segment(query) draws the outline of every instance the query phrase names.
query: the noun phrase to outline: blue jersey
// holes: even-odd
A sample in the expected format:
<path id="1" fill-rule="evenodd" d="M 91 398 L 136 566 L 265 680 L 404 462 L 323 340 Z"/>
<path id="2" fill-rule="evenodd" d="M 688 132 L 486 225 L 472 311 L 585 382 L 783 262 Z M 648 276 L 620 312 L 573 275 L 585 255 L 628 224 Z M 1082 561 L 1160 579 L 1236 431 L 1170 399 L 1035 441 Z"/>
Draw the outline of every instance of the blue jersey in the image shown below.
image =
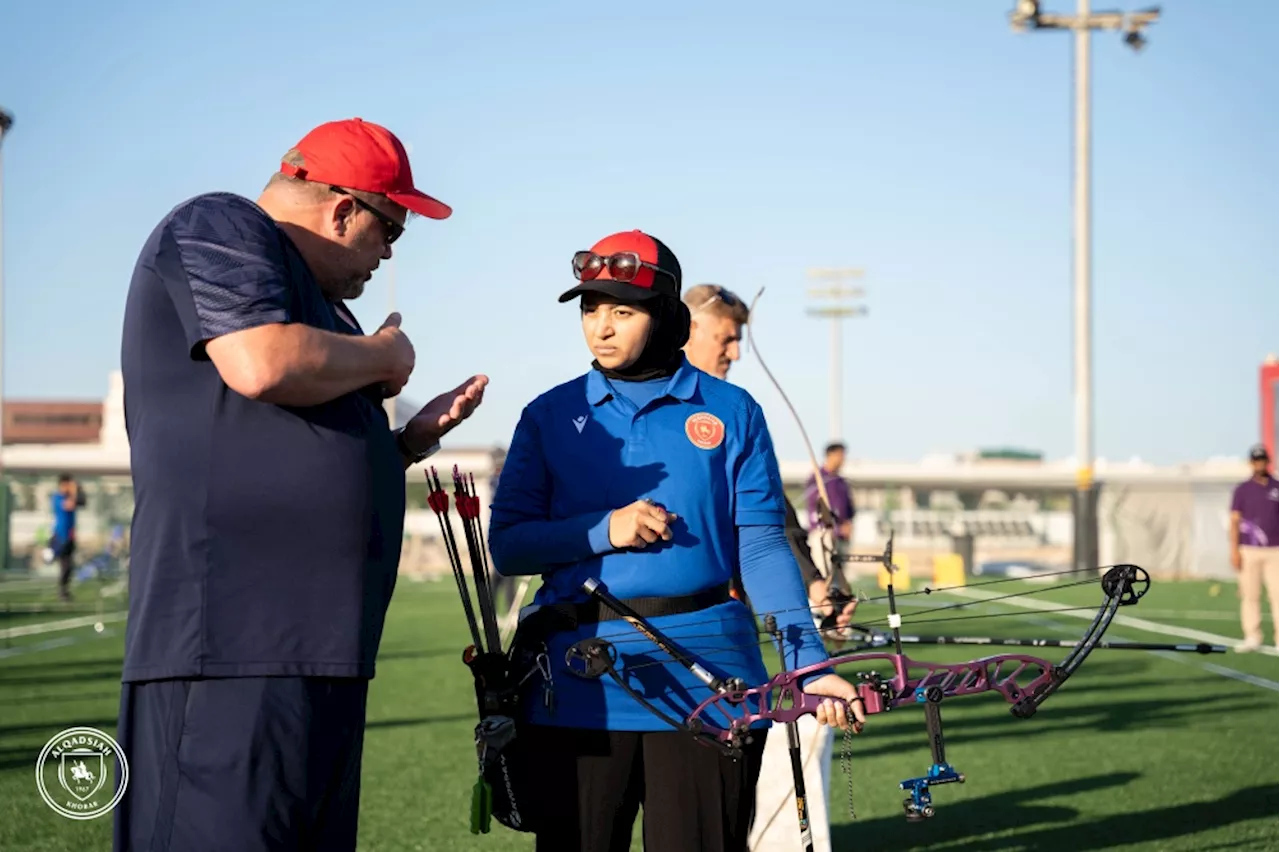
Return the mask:
<path id="1" fill-rule="evenodd" d="M 495 569 L 503 575 L 541 574 L 543 583 L 532 606 L 588 600 L 581 587 L 586 578 L 597 578 L 618 598 L 689 595 L 730 581 L 737 570 L 759 615 L 774 612 L 787 641 L 787 666 L 813 665 L 828 658 L 811 620 L 800 573 L 784 534 L 784 495 L 769 433 L 760 407 L 746 391 L 695 369 L 686 362 L 659 389 L 612 382 L 595 370 L 544 393 L 525 408 L 512 439 L 492 508 L 489 541 Z M 625 621 L 609 621 L 553 635 L 548 647 L 553 676 L 554 712 L 547 709 L 538 689 L 527 703 L 526 719 L 536 724 L 630 731 L 663 730 L 665 725 L 608 678 L 586 681 L 565 670 L 565 650 L 590 635 L 611 639 L 618 653 L 617 667 L 622 678 L 664 712 L 682 718 L 712 693 Z M 657 617 L 651 620 L 713 673 L 759 685 L 768 679 L 752 611 L 736 600 L 696 612 Z M 677 515 L 671 540 L 640 549 L 613 549 L 607 534 L 610 513 L 646 497 Z"/>
<path id="2" fill-rule="evenodd" d="M 51 496 L 51 507 L 54 519 L 53 528 L 53 536 L 61 543 L 65 543 L 73 537 L 76 525 L 76 511 L 74 507 L 70 509 L 64 508 L 68 496 L 56 490 Z"/>

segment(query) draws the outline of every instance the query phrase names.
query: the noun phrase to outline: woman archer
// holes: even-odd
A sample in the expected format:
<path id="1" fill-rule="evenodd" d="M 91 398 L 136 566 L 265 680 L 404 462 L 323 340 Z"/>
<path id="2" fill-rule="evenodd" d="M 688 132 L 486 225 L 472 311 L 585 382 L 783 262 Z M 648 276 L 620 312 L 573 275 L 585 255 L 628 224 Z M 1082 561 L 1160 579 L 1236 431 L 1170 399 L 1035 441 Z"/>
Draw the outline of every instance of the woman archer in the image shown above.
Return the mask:
<path id="1" fill-rule="evenodd" d="M 597 578 L 612 594 L 639 609 L 713 674 L 757 685 L 768 681 L 756 624 L 748 608 L 729 594 L 736 568 L 758 613 L 774 613 L 784 635 L 788 667 L 819 664 L 828 658 L 810 618 L 805 589 L 784 531 L 784 498 L 770 437 L 760 407 L 747 392 L 691 367 L 681 351 L 689 335 L 690 313 L 681 301 L 681 265 L 666 245 L 639 230 L 611 235 L 572 259 L 577 285 L 560 296 L 560 302 L 579 300 L 582 334 L 594 360 L 586 373 L 547 391 L 525 407 L 513 436 L 491 510 L 489 541 L 494 568 L 503 576 L 540 574 L 543 582 L 529 610 L 570 608 L 575 625 L 545 637 L 551 675 L 524 697 L 521 726 L 536 789 L 537 850 L 619 852 L 629 849 L 635 818 L 643 804 L 645 848 L 673 852 L 735 852 L 746 848 L 766 730 L 761 730 L 736 761 L 666 724 L 611 679 L 577 677 L 566 665 L 566 650 L 583 639 L 600 636 L 614 644 L 618 676 L 664 714 L 682 720 L 711 693 L 640 633 L 580 591 L 584 579 Z M 821 724 L 859 728 L 865 718 L 854 686 L 826 668 L 806 682 L 805 692 L 829 697 L 815 715 Z"/>

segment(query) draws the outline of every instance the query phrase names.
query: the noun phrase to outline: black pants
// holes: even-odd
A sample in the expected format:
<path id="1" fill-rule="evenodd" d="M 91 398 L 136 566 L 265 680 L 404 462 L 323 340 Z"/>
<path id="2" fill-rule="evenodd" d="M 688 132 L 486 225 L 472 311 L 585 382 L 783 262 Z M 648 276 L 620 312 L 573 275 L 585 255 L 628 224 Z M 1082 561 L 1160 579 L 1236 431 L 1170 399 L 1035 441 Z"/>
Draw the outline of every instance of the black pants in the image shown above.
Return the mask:
<path id="1" fill-rule="evenodd" d="M 643 806 L 644 849 L 660 852 L 746 852 L 765 738 L 762 731 L 735 761 L 679 732 L 609 732 L 532 726 L 525 733 L 534 766 L 539 768 L 538 800 L 532 803 L 554 828 L 537 835 L 536 852 L 628 852 L 638 809 Z"/>
<path id="2" fill-rule="evenodd" d="M 59 543 L 54 552 L 60 567 L 59 588 L 59 596 L 64 600 L 70 599 L 70 583 L 74 567 L 75 540 L 71 540 Z"/>
<path id="3" fill-rule="evenodd" d="M 128 787 L 114 814 L 114 852 L 265 852 L 269 850 L 355 850 L 367 689 L 366 680 L 283 677 L 237 678 L 124 683 L 117 739 L 129 763 Z"/>

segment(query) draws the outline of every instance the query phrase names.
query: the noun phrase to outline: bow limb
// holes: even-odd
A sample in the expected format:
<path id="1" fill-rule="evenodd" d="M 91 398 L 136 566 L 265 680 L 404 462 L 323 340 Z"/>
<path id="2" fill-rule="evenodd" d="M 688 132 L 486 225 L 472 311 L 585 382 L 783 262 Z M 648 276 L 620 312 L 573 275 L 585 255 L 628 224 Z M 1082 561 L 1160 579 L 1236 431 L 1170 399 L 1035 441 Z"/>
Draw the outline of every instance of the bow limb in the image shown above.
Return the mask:
<path id="1" fill-rule="evenodd" d="M 787 395 L 768 367 L 760 353 L 758 345 L 754 340 L 750 318 L 754 316 L 757 304 L 764 291 L 763 286 L 753 299 L 748 309 L 747 338 L 750 347 L 761 367 L 783 400 L 800 432 L 815 479 L 815 484 L 818 494 L 818 522 L 822 528 L 821 545 L 823 565 L 818 566 L 824 580 L 833 588 L 842 588 L 841 578 L 836 572 L 832 557 L 835 551 L 835 531 L 830 501 L 825 485 L 824 477 L 811 441 L 801 418 Z"/>

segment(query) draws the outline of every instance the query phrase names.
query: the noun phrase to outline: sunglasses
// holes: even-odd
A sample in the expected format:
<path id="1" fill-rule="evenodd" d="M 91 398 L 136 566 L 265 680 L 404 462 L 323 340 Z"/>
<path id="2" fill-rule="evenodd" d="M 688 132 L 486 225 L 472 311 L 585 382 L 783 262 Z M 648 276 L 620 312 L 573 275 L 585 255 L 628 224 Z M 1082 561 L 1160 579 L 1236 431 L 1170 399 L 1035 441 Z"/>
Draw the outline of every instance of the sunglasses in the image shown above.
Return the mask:
<path id="1" fill-rule="evenodd" d="M 675 275 L 653 264 L 641 260 L 636 252 L 620 252 L 607 256 L 602 256 L 589 251 L 579 251 L 574 254 L 572 264 L 575 278 L 580 281 L 593 281 L 606 269 L 613 280 L 621 282 L 633 282 L 643 266 L 660 273 L 667 275 L 675 282 Z"/>
<path id="2" fill-rule="evenodd" d="M 701 312 L 717 302 L 722 302 L 731 308 L 742 307 L 746 307 L 745 303 L 731 291 L 717 285 L 715 295 L 709 298 L 693 311 L 695 315 Z"/>
<path id="3" fill-rule="evenodd" d="M 395 242 L 404 232 L 404 226 L 396 222 L 384 213 L 368 203 L 337 186 L 329 186 L 330 190 L 338 194 L 350 197 L 355 204 L 368 212 L 376 218 L 383 227 L 385 243 L 389 246 Z"/>

